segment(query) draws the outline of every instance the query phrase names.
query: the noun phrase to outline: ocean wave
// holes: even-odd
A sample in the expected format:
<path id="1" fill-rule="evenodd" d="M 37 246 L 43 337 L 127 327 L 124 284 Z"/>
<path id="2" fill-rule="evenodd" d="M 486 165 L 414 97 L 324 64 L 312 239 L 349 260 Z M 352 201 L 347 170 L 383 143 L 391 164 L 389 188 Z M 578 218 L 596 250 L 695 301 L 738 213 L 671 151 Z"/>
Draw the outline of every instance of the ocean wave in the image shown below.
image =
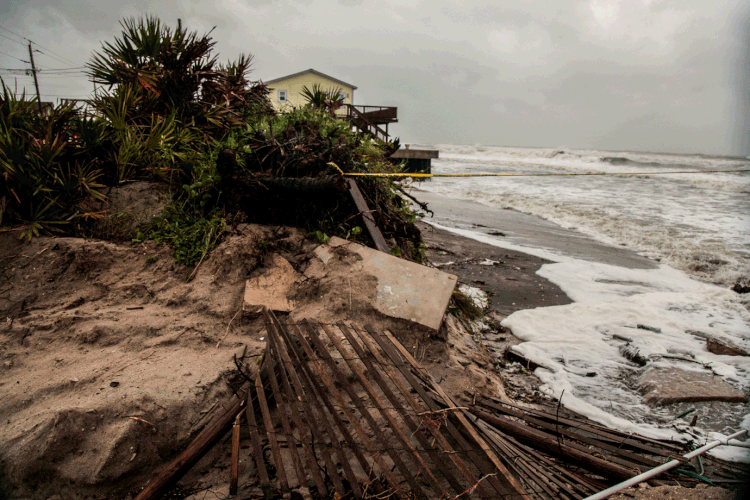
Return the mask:
<path id="1" fill-rule="evenodd" d="M 611 165 L 634 165 L 654 167 L 664 167 L 664 164 L 662 163 L 651 161 L 638 161 L 623 157 L 603 157 L 598 160 L 603 163 L 607 163 Z"/>
<path id="2" fill-rule="evenodd" d="M 618 151 L 580 150 L 565 148 L 526 148 L 476 145 L 458 145 L 440 144 L 436 146 L 440 151 L 440 157 L 466 161 L 473 160 L 499 162 L 517 160 L 522 161 L 531 161 L 538 160 L 545 164 L 549 159 L 553 165 L 559 162 L 576 162 L 582 164 L 607 164 L 615 166 L 650 166 L 656 168 L 666 168 L 674 170 L 678 167 L 682 169 L 709 170 L 744 168 L 750 167 L 750 160 L 738 157 L 726 157 L 696 154 L 688 155 Z"/>

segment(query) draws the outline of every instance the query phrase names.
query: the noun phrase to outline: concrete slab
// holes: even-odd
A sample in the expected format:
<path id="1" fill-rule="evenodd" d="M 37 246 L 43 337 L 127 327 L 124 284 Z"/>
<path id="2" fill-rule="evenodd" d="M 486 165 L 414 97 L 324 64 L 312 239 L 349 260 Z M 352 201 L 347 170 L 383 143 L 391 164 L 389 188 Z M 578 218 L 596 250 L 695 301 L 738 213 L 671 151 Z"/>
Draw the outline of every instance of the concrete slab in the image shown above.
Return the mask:
<path id="1" fill-rule="evenodd" d="M 289 262 L 278 254 L 273 254 L 269 257 L 270 261 L 266 269 L 256 276 L 246 280 L 243 309 L 246 312 L 260 312 L 264 306 L 273 311 L 289 312 L 293 310 L 293 303 L 287 298 L 296 280 L 295 271 Z"/>
<path id="2" fill-rule="evenodd" d="M 743 392 L 735 388 L 711 372 L 690 371 L 671 367 L 649 367 L 641 377 L 638 385 L 645 394 L 645 403 L 663 405 L 681 402 L 719 401 L 732 402 L 747 402 L 748 398 Z"/>
<path id="3" fill-rule="evenodd" d="M 384 315 L 405 319 L 438 331 L 457 280 L 456 276 L 412 262 L 407 261 L 361 245 L 334 237 L 325 245 L 319 246 L 314 252 L 324 264 L 334 257 L 334 249 L 342 247 L 362 258 L 351 264 L 351 274 L 360 273 L 375 277 L 377 281 L 377 292 L 373 307 Z"/>

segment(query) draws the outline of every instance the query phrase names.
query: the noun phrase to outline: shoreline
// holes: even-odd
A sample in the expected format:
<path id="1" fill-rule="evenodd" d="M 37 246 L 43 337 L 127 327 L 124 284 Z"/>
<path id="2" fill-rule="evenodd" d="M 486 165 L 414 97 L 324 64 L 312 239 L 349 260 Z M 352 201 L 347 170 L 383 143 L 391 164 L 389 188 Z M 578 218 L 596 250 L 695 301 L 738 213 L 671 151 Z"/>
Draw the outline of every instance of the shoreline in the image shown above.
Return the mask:
<path id="1" fill-rule="evenodd" d="M 429 225 L 421 220 L 417 225 L 427 246 L 426 256 L 432 264 L 444 271 L 458 276 L 460 282 L 479 288 L 488 295 L 488 309 L 504 318 L 519 310 L 569 304 L 573 302 L 558 286 L 536 273 L 543 265 L 553 262 L 532 255 L 487 244 Z"/>

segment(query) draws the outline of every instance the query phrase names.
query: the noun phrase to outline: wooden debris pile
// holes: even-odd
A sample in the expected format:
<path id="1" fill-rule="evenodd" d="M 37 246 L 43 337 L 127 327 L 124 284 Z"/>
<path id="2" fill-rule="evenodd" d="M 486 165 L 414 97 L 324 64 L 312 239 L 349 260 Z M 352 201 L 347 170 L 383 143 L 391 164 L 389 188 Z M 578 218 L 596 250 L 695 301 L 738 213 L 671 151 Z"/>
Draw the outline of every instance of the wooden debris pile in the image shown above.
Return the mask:
<path id="1" fill-rule="evenodd" d="M 259 405 L 247 406 L 247 420 L 253 443 L 253 457 L 262 491 L 268 499 L 297 487 L 311 488 L 324 497 L 334 494 L 364 498 L 386 495 L 396 498 L 455 498 L 474 490 L 482 498 L 495 498 L 523 493 L 521 484 L 506 468 L 462 412 L 438 386 L 432 387 L 423 370 L 403 347 L 387 331 L 384 336 L 371 329 L 354 326 L 317 324 L 307 322 L 282 324 L 269 312 L 266 319 L 269 345 L 265 362 L 278 364 L 277 376 L 265 388 L 257 379 L 255 387 Z M 269 400 L 274 400 L 278 419 L 272 420 L 268 408 Z M 271 450 L 269 461 L 262 452 L 261 444 L 266 440 Z M 275 470 L 276 476 L 272 481 L 267 470 Z"/>
<path id="2" fill-rule="evenodd" d="M 634 436 L 591 423 L 560 408 L 534 409 L 480 396 L 460 407 L 437 383 L 389 331 L 381 333 L 366 325 L 281 322 L 272 312 L 264 310 L 268 346 L 258 368 L 226 408 L 226 413 L 198 437 L 192 446 L 138 496 L 136 500 L 159 498 L 204 452 L 233 425 L 230 493 L 235 494 L 240 487 L 245 497 L 281 498 L 293 493 L 310 492 L 313 498 L 402 498 L 437 499 L 480 498 L 581 499 L 675 458 L 684 462 L 683 472 L 667 476 L 685 485 L 705 479 L 704 474 L 721 482 L 741 471 L 717 468 L 707 457 L 695 468 L 682 457 L 684 446 Z M 248 484 L 238 484 L 241 429 L 251 445 L 242 458 Z"/>
<path id="3" fill-rule="evenodd" d="M 474 417 L 473 422 L 484 431 L 499 453 L 513 458 L 509 468 L 520 478 L 527 489 L 530 498 L 547 499 L 555 498 L 568 499 L 582 498 L 607 488 L 615 482 L 621 482 L 672 460 L 683 462 L 679 469 L 651 482 L 659 484 L 690 486 L 700 482 L 712 484 L 728 484 L 747 473 L 741 466 L 717 461 L 705 456 L 688 462 L 682 455 L 689 451 L 685 444 L 655 440 L 604 427 L 562 408 L 528 408 L 491 398 L 477 397 L 468 410 Z"/>

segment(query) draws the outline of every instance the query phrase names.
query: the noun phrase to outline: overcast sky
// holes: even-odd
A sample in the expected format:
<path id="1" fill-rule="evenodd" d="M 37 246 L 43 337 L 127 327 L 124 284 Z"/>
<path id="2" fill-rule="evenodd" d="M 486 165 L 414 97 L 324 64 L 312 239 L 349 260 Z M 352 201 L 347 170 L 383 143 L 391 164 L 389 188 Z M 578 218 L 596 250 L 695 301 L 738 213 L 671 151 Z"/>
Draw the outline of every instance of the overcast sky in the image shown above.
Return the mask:
<path id="1" fill-rule="evenodd" d="M 0 14 L 0 73 L 8 84 L 15 81 L 6 68 L 28 68 L 28 50 L 17 35 L 38 43 L 35 58 L 39 68 L 82 67 L 103 40 L 112 40 L 120 31 L 118 23 L 124 17 L 153 14 L 174 25 L 180 17 L 184 26 L 203 33 L 212 29 L 221 60 L 234 59 L 242 52 L 255 55 L 253 78 L 267 80 L 312 68 L 357 86 L 355 104 L 398 105 L 399 123 L 390 130 L 404 142 L 583 148 L 750 155 L 750 2 L 717 0 L 542 0 L 538 1 L 406 0 L 269 0 L 164 1 L 60 0 L 55 2 L 2 0 Z M 87 97 L 94 88 L 84 75 L 41 75 L 40 86 L 44 101 L 59 97 Z M 31 77 L 20 75 L 17 84 L 33 90 Z"/>

